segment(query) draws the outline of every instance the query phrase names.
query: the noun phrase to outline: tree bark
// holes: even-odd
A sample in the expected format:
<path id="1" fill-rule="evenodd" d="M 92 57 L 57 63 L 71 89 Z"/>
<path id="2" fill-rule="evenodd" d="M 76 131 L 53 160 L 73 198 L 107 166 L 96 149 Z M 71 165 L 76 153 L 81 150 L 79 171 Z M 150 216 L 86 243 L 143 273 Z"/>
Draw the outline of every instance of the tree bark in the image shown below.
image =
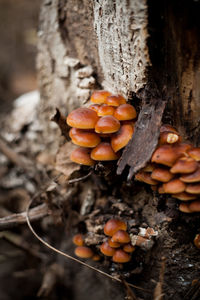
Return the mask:
<path id="1" fill-rule="evenodd" d="M 102 0 L 96 1 L 82 0 L 44 0 L 41 7 L 37 64 L 41 96 L 41 105 L 39 113 L 39 117 L 43 125 L 43 142 L 51 153 L 56 154 L 60 140 L 58 128 L 49 121 L 57 106 L 66 115 L 74 108 L 85 104 L 89 99 L 92 90 L 101 88 L 126 96 L 132 103 L 141 108 L 142 91 L 148 87 L 147 95 L 159 95 L 159 101 L 166 101 L 166 108 L 163 115 L 163 122 L 174 125 L 185 139 L 198 146 L 200 142 L 199 138 L 200 130 L 200 84 L 200 42 L 200 21 L 199 17 L 200 5 L 198 1 L 186 0 L 166 1 L 127 0 L 117 1 Z M 145 253 L 142 259 L 143 269 L 142 273 L 131 277 L 132 282 L 152 291 L 150 295 L 140 291 L 134 291 L 140 299 L 153 299 L 153 290 L 158 282 L 163 256 L 166 261 L 163 289 L 165 299 L 188 299 L 185 295 L 191 285 L 192 279 L 198 279 L 200 264 L 198 260 L 199 250 L 194 248 L 193 239 L 199 228 L 199 215 L 188 216 L 180 213 L 176 210 L 176 202 L 169 198 L 164 202 L 163 198 L 154 195 L 142 185 L 136 188 L 138 192 L 132 200 L 132 196 L 125 183 L 120 188 L 118 192 L 119 197 L 126 200 L 136 213 L 141 212 L 140 227 L 145 224 L 158 229 L 159 234 L 153 248 Z M 81 269 L 76 273 L 78 267 L 72 263 L 65 262 L 75 276 L 70 288 L 74 295 L 74 299 L 85 299 L 89 293 L 97 299 L 111 299 L 113 294 L 116 299 L 124 299 L 124 292 L 120 285 L 115 291 L 115 285 L 98 275 L 93 276 L 89 271 Z M 126 178 L 123 174 L 116 179 L 120 182 L 126 182 Z M 112 184 L 112 195 L 116 186 Z"/>

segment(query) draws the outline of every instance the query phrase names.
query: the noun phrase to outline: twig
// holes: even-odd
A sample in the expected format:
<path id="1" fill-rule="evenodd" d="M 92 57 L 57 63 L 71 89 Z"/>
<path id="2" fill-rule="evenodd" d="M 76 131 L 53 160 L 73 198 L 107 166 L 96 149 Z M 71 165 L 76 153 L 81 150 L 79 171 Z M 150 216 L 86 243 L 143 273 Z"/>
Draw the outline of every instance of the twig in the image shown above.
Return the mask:
<path id="1" fill-rule="evenodd" d="M 22 213 L 13 214 L 6 217 L 0 218 L 0 230 L 4 230 L 10 228 L 10 227 L 14 227 L 20 224 L 26 223 L 26 212 L 22 212 Z M 46 204 L 42 204 L 38 206 L 31 209 L 30 212 L 30 217 L 31 221 L 34 221 L 40 219 L 49 214 L 48 208 Z"/>
<path id="2" fill-rule="evenodd" d="M 87 175 L 77 178 L 69 180 L 68 179 L 68 184 L 71 184 L 82 181 L 86 179 L 93 173 L 93 168 Z"/>
<path id="3" fill-rule="evenodd" d="M 27 206 L 26 213 L 26 218 L 27 224 L 29 228 L 35 237 L 42 243 L 47 247 L 54 251 L 55 252 L 69 259 L 79 263 L 80 264 L 94 271 L 99 273 L 104 276 L 116 281 L 122 283 L 124 282 L 120 279 L 116 277 L 114 277 L 109 274 L 94 267 L 85 263 L 82 261 L 63 252 L 58 249 L 57 249 L 42 239 L 35 231 L 32 226 L 30 222 L 29 213 L 30 207 L 35 197 L 33 197 Z M 127 283 L 128 286 L 141 290 L 148 293 L 152 293 L 151 292 L 150 290 L 147 290 L 137 286 L 130 283 Z"/>

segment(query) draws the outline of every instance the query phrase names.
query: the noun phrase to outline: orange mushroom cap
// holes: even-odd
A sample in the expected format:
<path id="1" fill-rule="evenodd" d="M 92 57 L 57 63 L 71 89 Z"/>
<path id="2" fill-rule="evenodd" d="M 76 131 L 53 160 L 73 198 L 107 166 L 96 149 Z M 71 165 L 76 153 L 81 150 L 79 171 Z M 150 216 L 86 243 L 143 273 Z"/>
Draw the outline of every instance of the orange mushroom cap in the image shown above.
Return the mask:
<path id="1" fill-rule="evenodd" d="M 105 242 L 100 246 L 100 250 L 104 255 L 108 256 L 112 256 L 114 255 L 116 250 L 114 248 L 110 247 L 107 241 Z"/>
<path id="2" fill-rule="evenodd" d="M 168 144 L 174 144 L 174 143 L 182 141 L 181 140 L 181 138 L 179 134 L 178 133 L 165 131 L 165 132 L 160 133 L 159 141 L 159 145 Z"/>
<path id="3" fill-rule="evenodd" d="M 101 140 L 98 134 L 84 130 L 75 128 L 71 128 L 69 132 L 69 135 L 72 140 L 73 143 L 80 146 L 84 147 L 93 148 L 97 146 L 101 141 Z"/>
<path id="4" fill-rule="evenodd" d="M 192 203 L 186 203 L 180 204 L 179 209 L 181 211 L 187 213 L 200 212 L 200 201 L 198 200 L 194 201 L 190 202 Z"/>
<path id="5" fill-rule="evenodd" d="M 135 179 L 139 181 L 144 182 L 151 185 L 157 185 L 158 183 L 157 181 L 151 178 L 151 174 L 147 172 L 145 172 L 141 170 L 142 171 L 140 171 L 135 175 Z"/>
<path id="6" fill-rule="evenodd" d="M 97 114 L 94 110 L 86 108 L 79 108 L 75 110 L 74 110 L 68 115 L 67 119 L 67 123 L 69 126 L 81 129 L 94 129 L 97 122 L 99 118 Z"/>
<path id="7" fill-rule="evenodd" d="M 75 251 L 75 255 L 81 258 L 91 258 L 94 254 L 92 250 L 88 247 L 84 246 L 80 246 L 76 247 Z"/>
<path id="8" fill-rule="evenodd" d="M 107 97 L 111 95 L 112 94 L 107 91 L 103 90 L 96 90 L 98 91 L 94 91 L 91 96 L 90 101 L 91 99 L 91 102 L 98 104 L 102 104 L 106 103 L 106 101 Z"/>
<path id="9" fill-rule="evenodd" d="M 125 263 L 130 261 L 131 260 L 131 256 L 127 253 L 121 249 L 118 250 L 117 249 L 114 255 L 113 254 L 112 260 L 117 263 Z"/>
<path id="10" fill-rule="evenodd" d="M 93 104 L 88 107 L 88 108 L 97 112 L 98 114 L 98 111 L 101 106 L 102 105 L 97 104 Z"/>
<path id="11" fill-rule="evenodd" d="M 116 152 L 118 151 L 127 145 L 130 140 L 131 139 L 134 132 L 134 127 L 130 125 L 122 125 L 118 132 L 115 133 L 111 138 L 111 145 L 114 151 Z"/>
<path id="12" fill-rule="evenodd" d="M 101 259 L 100 255 L 96 254 L 94 254 L 94 256 L 92 258 L 93 261 L 99 261 Z"/>
<path id="13" fill-rule="evenodd" d="M 173 166 L 170 170 L 170 172 L 174 174 L 179 173 L 187 174 L 196 171 L 198 167 L 198 163 L 192 158 L 188 157 L 181 157 Z"/>
<path id="14" fill-rule="evenodd" d="M 73 243 L 78 246 L 83 246 L 84 244 L 84 240 L 82 234 L 76 234 L 73 238 Z"/>
<path id="15" fill-rule="evenodd" d="M 200 161 L 200 147 L 195 147 L 197 148 L 193 148 L 187 151 L 188 155 L 197 161 Z"/>
<path id="16" fill-rule="evenodd" d="M 200 183 L 195 183 L 193 184 L 187 184 L 186 189 L 185 191 L 192 194 L 200 194 Z"/>
<path id="17" fill-rule="evenodd" d="M 112 148 L 110 144 L 105 142 L 103 142 L 101 143 L 91 151 L 91 157 L 93 160 L 102 161 L 106 161 L 115 160 L 119 159 L 119 154 L 115 153 Z"/>
<path id="18" fill-rule="evenodd" d="M 188 201 L 193 200 L 197 198 L 197 195 L 193 195 L 186 192 L 180 192 L 182 193 L 172 194 L 172 198 L 173 197 L 179 200 L 184 201 Z"/>
<path id="19" fill-rule="evenodd" d="M 151 174 L 151 178 L 155 180 L 163 182 L 167 182 L 171 180 L 174 176 L 175 175 L 171 174 L 169 170 L 164 168 L 159 167 L 161 168 L 156 167 L 152 172 Z"/>
<path id="20" fill-rule="evenodd" d="M 138 116 L 137 115 L 135 108 L 132 105 L 128 104 L 123 104 L 119 106 L 118 106 L 115 111 L 114 116 L 117 119 L 121 121 L 130 120 L 134 119 Z"/>
<path id="21" fill-rule="evenodd" d="M 112 236 L 119 230 L 125 230 L 123 231 L 127 230 L 127 226 L 125 222 L 117 219 L 111 219 L 108 221 L 107 222 L 104 227 L 104 234 L 108 236 Z"/>
<path id="22" fill-rule="evenodd" d="M 172 180 L 168 182 L 163 184 L 163 188 L 165 192 L 166 193 L 175 194 L 180 193 L 184 191 L 185 191 L 186 186 L 183 182 L 178 179 L 172 179 Z"/>
<path id="23" fill-rule="evenodd" d="M 118 248 L 122 245 L 120 243 L 112 241 L 111 237 L 110 239 L 109 237 L 108 242 L 109 246 L 113 248 Z"/>
<path id="24" fill-rule="evenodd" d="M 120 123 L 115 117 L 111 116 L 103 116 L 105 117 L 101 117 L 96 124 L 95 129 L 96 132 L 99 133 L 112 133 L 117 132 L 120 128 Z"/>
<path id="25" fill-rule="evenodd" d="M 170 145 L 163 145 L 159 147 L 154 151 L 154 152 L 152 156 L 151 161 L 156 163 L 165 165 L 171 167 L 175 162 L 181 155 L 179 152 Z"/>
<path id="26" fill-rule="evenodd" d="M 87 148 L 83 148 L 79 147 L 80 148 L 76 148 L 71 154 L 70 157 L 71 161 L 75 162 L 76 163 L 89 166 L 93 166 L 95 163 L 95 161 L 91 159 L 90 155 L 91 151 L 91 150 Z"/>
<path id="27" fill-rule="evenodd" d="M 126 101 L 124 97 L 120 95 L 112 95 L 108 97 L 107 98 L 105 103 L 108 105 L 117 107 L 118 106 L 126 103 Z"/>
<path id="28" fill-rule="evenodd" d="M 113 117 L 115 110 L 115 108 L 111 106 L 104 104 L 100 106 L 97 113 L 99 117 L 110 115 L 112 115 Z"/>
<path id="29" fill-rule="evenodd" d="M 130 241 L 130 237 L 128 233 L 126 231 L 122 230 L 118 230 L 112 237 L 111 241 L 113 242 L 122 243 L 129 243 Z"/>
<path id="30" fill-rule="evenodd" d="M 135 247 L 130 244 L 127 244 L 123 246 L 123 250 L 128 253 L 131 253 L 135 251 Z"/>
<path id="31" fill-rule="evenodd" d="M 183 174 L 180 178 L 181 181 L 188 183 L 192 183 L 199 182 L 200 180 L 200 167 L 198 167 L 198 169 L 194 172 L 190 174 L 184 175 Z"/>

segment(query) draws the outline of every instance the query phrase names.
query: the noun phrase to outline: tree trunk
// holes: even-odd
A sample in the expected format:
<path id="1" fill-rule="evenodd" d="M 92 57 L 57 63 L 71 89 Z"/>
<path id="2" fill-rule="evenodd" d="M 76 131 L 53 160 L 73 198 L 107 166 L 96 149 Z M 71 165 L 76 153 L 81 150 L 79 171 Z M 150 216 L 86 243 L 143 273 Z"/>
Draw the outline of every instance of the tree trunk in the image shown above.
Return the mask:
<path id="1" fill-rule="evenodd" d="M 131 1 L 107 0 L 92 1 L 68 0 L 44 0 L 41 7 L 39 37 L 38 57 L 37 62 L 41 96 L 41 106 L 39 117 L 43 124 L 43 142 L 52 154 L 56 154 L 60 141 L 60 134 L 57 127 L 49 121 L 57 106 L 65 116 L 74 108 L 85 104 L 88 100 L 93 89 L 106 89 L 114 93 L 120 93 L 141 108 L 141 93 L 147 86 L 149 95 L 155 95 L 155 90 L 159 92 L 160 101 L 166 101 L 166 107 L 163 117 L 163 122 L 175 125 L 183 137 L 197 146 L 199 145 L 200 121 L 199 117 L 200 113 L 200 52 L 199 48 L 200 36 L 200 21 L 199 17 L 200 3 L 192 0 L 158 1 L 135 0 Z M 134 293 L 141 299 L 153 299 L 153 291 L 159 282 L 164 256 L 166 261 L 163 286 L 158 295 L 165 294 L 164 299 L 192 299 L 183 297 L 191 286 L 192 280 L 198 279 L 200 264 L 198 260 L 199 250 L 194 247 L 193 240 L 199 229 L 199 215 L 191 216 L 180 213 L 176 210 L 176 201 L 153 195 L 151 191 L 140 183 L 133 197 L 126 180 L 124 173 L 116 179 L 118 183 L 122 183 L 119 188 L 113 182 L 109 191 L 104 192 L 104 197 L 114 195 L 130 205 L 134 209 L 133 220 L 139 213 L 139 227 L 148 226 L 158 229 L 158 236 L 153 247 L 148 251 L 139 254 L 136 260 L 141 259 L 142 271 L 131 275 L 131 282 L 152 291 L 150 294 L 136 289 Z M 85 299 L 90 295 L 91 299 L 124 299 L 124 291 L 122 287 L 89 270 L 80 268 L 73 262 L 65 261 L 66 266 L 75 277 L 68 287 L 73 295 L 73 299 Z M 82 188 L 87 190 L 88 181 Z"/>

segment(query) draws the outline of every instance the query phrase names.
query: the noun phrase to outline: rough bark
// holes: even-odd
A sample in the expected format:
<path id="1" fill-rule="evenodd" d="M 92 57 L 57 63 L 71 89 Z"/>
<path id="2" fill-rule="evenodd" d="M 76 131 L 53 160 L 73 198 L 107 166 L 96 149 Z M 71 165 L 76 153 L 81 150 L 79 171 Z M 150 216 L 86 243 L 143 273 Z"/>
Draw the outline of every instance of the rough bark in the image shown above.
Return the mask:
<path id="1" fill-rule="evenodd" d="M 88 99 L 93 88 L 106 88 L 113 92 L 121 93 L 132 100 L 135 95 L 140 107 L 141 91 L 149 82 L 156 82 L 161 101 L 165 100 L 168 104 L 162 120 L 176 126 L 184 137 L 197 145 L 199 144 L 200 86 L 198 85 L 200 74 L 199 70 L 200 58 L 199 48 L 200 30 L 198 14 L 200 7 L 199 2 L 186 0 L 166 1 L 117 1 L 102 0 L 92 2 L 88 0 L 45 0 L 42 5 L 40 21 L 38 57 L 37 61 L 41 95 L 41 104 L 39 116 L 43 123 L 43 141 L 50 151 L 56 153 L 59 142 L 59 131 L 49 120 L 57 106 L 65 115 L 74 108 L 85 103 Z M 142 273 L 131 277 L 132 281 L 145 288 L 153 290 L 155 286 L 154 282 L 158 282 L 162 259 L 165 256 L 166 262 L 163 290 L 166 299 L 183 299 L 185 292 L 190 288 L 192 280 L 198 278 L 200 266 L 198 260 L 199 251 L 193 247 L 193 238 L 198 229 L 199 216 L 187 216 L 179 213 L 176 209 L 176 201 L 170 199 L 158 198 L 140 184 L 130 188 L 126 182 L 126 178 L 122 175 L 115 178 L 117 182 L 109 187 L 109 191 L 103 191 L 122 199 L 132 207 L 135 214 L 133 218 L 139 219 L 139 226 L 145 225 L 156 227 L 160 233 L 153 248 L 141 258 L 143 269 Z M 109 282 L 103 292 L 104 279 L 98 282 L 83 270 L 77 276 L 76 269 L 70 262 L 71 273 L 76 274 L 73 284 L 70 288 L 74 291 L 82 274 L 86 274 L 87 288 L 83 279 L 78 291 L 74 292 L 74 299 L 83 299 L 92 291 L 95 295 L 95 299 L 110 299 L 109 293 L 113 292 L 116 299 L 124 299 L 123 291 L 115 293 Z M 137 292 L 140 299 L 153 299 L 153 295 Z M 66 250 L 71 251 L 70 244 Z M 151 91 L 154 95 L 154 84 Z M 93 290 L 94 285 L 98 295 Z"/>

